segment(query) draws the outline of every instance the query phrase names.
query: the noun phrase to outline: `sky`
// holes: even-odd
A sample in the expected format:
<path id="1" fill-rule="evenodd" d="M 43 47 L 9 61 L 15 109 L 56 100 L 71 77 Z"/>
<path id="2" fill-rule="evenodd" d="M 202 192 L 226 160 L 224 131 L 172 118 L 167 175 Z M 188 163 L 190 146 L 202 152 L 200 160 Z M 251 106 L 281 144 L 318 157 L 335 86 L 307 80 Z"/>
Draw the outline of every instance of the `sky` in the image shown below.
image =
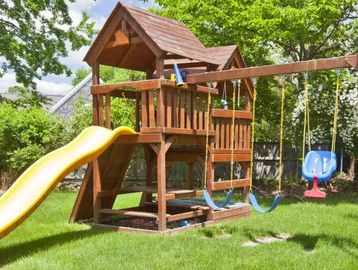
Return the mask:
<path id="1" fill-rule="evenodd" d="M 69 5 L 69 9 L 70 15 L 76 25 L 81 19 L 81 12 L 86 11 L 90 16 L 91 20 L 96 22 L 96 28 L 100 30 L 118 1 L 116 0 L 76 0 L 76 2 Z M 44 94 L 63 95 L 70 91 L 72 87 L 71 83 L 72 77 L 49 75 L 49 76 L 43 77 L 41 81 L 36 80 L 38 90 Z M 68 56 L 61 61 L 74 71 L 80 68 L 84 68 L 89 66 L 83 61 L 83 59 L 89 47 L 83 47 L 78 51 L 70 51 Z M 14 73 L 10 71 L 0 78 L 0 92 L 6 92 L 9 87 L 17 85 Z M 138 0 L 122 0 L 121 3 L 131 4 L 143 8 L 147 8 L 156 4 L 151 0 L 145 3 Z"/>

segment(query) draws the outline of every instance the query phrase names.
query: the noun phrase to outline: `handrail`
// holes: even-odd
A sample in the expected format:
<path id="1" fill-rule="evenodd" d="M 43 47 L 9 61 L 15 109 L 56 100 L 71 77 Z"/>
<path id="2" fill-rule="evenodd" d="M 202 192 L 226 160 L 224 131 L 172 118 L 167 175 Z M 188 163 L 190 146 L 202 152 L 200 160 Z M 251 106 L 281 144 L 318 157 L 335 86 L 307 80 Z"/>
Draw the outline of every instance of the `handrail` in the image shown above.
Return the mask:
<path id="1" fill-rule="evenodd" d="M 100 94 L 102 95 L 111 94 L 118 90 L 144 91 L 155 90 L 164 87 L 173 87 L 177 88 L 176 83 L 172 81 L 164 79 L 155 79 L 151 80 L 147 80 L 127 82 L 123 82 L 114 84 L 110 84 L 94 85 L 91 88 L 91 94 L 96 95 Z M 182 90 L 193 91 L 204 93 L 209 93 L 209 92 L 213 95 L 217 95 L 219 91 L 215 88 L 210 88 L 205 86 L 197 85 L 189 85 L 185 83 L 178 89 Z"/>

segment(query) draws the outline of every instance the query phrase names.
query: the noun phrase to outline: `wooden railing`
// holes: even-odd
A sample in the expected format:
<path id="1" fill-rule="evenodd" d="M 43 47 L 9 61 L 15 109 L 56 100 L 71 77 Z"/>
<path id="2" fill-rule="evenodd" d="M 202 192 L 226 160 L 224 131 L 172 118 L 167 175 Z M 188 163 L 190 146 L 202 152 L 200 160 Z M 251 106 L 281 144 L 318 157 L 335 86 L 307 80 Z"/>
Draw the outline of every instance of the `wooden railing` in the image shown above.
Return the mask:
<path id="1" fill-rule="evenodd" d="M 142 91 L 141 96 L 141 132 L 158 132 L 178 134 L 190 134 L 205 135 L 206 133 L 208 106 L 208 93 L 216 94 L 216 90 L 211 88 L 200 86 L 194 88 L 186 85 L 180 88 L 169 82 L 161 85 L 163 86 L 159 89 Z M 213 131 L 211 130 L 209 135 L 214 135 Z"/>
<path id="2" fill-rule="evenodd" d="M 251 112 L 245 111 L 235 111 L 234 118 L 235 118 L 234 125 L 234 139 L 231 138 L 232 133 L 233 115 L 233 111 L 231 110 L 214 109 L 212 113 L 213 121 L 213 128 L 215 131 L 214 149 L 223 150 L 231 150 L 233 146 L 234 150 L 250 150 L 251 130 L 251 122 L 252 116 Z"/>

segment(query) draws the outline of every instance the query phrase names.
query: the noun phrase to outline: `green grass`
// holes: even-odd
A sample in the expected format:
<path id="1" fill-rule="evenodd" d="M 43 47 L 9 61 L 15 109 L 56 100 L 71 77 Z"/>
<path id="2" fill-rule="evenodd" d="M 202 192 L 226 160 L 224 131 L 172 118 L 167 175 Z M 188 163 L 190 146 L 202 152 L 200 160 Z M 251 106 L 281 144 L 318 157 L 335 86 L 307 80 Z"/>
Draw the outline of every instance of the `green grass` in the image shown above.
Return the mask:
<path id="1" fill-rule="evenodd" d="M 324 201 L 303 203 L 286 199 L 275 212 L 265 215 L 254 214 L 246 219 L 224 223 L 216 226 L 198 230 L 193 230 L 174 236 L 166 236 L 122 233 L 94 230 L 84 224 L 71 224 L 67 223 L 75 198 L 75 194 L 54 192 L 36 212 L 14 232 L 0 241 L 0 267 L 7 269 L 227 269 L 358 269 L 358 199 L 354 196 L 330 198 Z M 243 242 L 262 236 L 276 235 L 280 233 L 289 233 L 293 236 L 286 241 L 250 247 L 242 247 Z M 117 201 L 118 204 L 133 205 L 138 202 L 138 193 Z"/>

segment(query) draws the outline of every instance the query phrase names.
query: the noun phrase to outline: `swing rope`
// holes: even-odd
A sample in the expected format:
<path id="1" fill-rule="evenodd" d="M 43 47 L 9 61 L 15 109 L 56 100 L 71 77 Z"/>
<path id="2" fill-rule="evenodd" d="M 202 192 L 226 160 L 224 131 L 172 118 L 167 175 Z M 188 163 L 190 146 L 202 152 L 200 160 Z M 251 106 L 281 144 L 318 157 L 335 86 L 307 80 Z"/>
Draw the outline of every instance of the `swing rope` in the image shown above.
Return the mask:
<path id="1" fill-rule="evenodd" d="M 208 153 L 209 135 L 209 124 L 210 116 L 211 98 L 211 94 L 209 90 L 208 94 L 207 105 L 206 121 L 206 138 L 205 151 L 205 155 L 204 174 L 204 180 L 203 182 L 204 186 L 204 190 L 206 190 L 207 177 L 208 163 Z"/>
<path id="2" fill-rule="evenodd" d="M 233 87 L 233 97 L 232 112 L 232 116 L 231 135 L 230 133 L 231 139 L 231 143 L 230 141 L 231 147 L 231 152 L 230 171 L 230 189 L 233 189 L 233 182 L 234 172 L 233 174 L 234 168 L 234 147 L 235 127 L 235 115 L 236 103 L 235 105 L 236 97 L 236 88 L 240 89 L 240 79 L 239 81 L 235 80 L 232 81 Z"/>
<path id="3" fill-rule="evenodd" d="M 251 194 L 252 192 L 253 177 L 254 165 L 254 147 L 255 129 L 255 124 L 256 106 L 256 102 L 257 96 L 256 89 L 256 85 L 254 82 L 253 97 L 253 102 L 252 115 L 251 134 L 251 155 L 250 162 L 251 160 L 250 171 L 250 179 L 249 177 L 250 182 L 250 186 L 249 190 Z"/>
<path id="4" fill-rule="evenodd" d="M 302 165 L 303 167 L 305 156 L 306 138 L 306 134 L 307 132 L 308 146 L 308 150 L 309 152 L 311 151 L 311 147 L 310 128 L 310 122 L 309 113 L 310 115 L 309 108 L 309 97 L 308 92 L 309 88 L 308 81 L 308 75 L 309 74 L 305 73 L 304 90 L 304 117 L 303 132 L 302 159 Z"/>
<path id="5" fill-rule="evenodd" d="M 331 152 L 334 153 L 336 149 L 336 145 L 337 129 L 338 114 L 339 108 L 339 103 L 340 85 L 340 72 L 338 69 L 337 71 L 336 87 L 335 98 L 334 116 L 333 123 L 333 132 L 332 139 Z"/>
<path id="6" fill-rule="evenodd" d="M 284 82 L 282 79 L 281 86 L 281 101 L 280 120 L 280 150 L 279 163 L 279 172 L 278 176 L 279 182 L 279 190 L 278 188 L 279 193 L 281 193 L 282 183 L 283 162 L 283 142 L 284 122 L 284 111 L 285 91 Z"/>

